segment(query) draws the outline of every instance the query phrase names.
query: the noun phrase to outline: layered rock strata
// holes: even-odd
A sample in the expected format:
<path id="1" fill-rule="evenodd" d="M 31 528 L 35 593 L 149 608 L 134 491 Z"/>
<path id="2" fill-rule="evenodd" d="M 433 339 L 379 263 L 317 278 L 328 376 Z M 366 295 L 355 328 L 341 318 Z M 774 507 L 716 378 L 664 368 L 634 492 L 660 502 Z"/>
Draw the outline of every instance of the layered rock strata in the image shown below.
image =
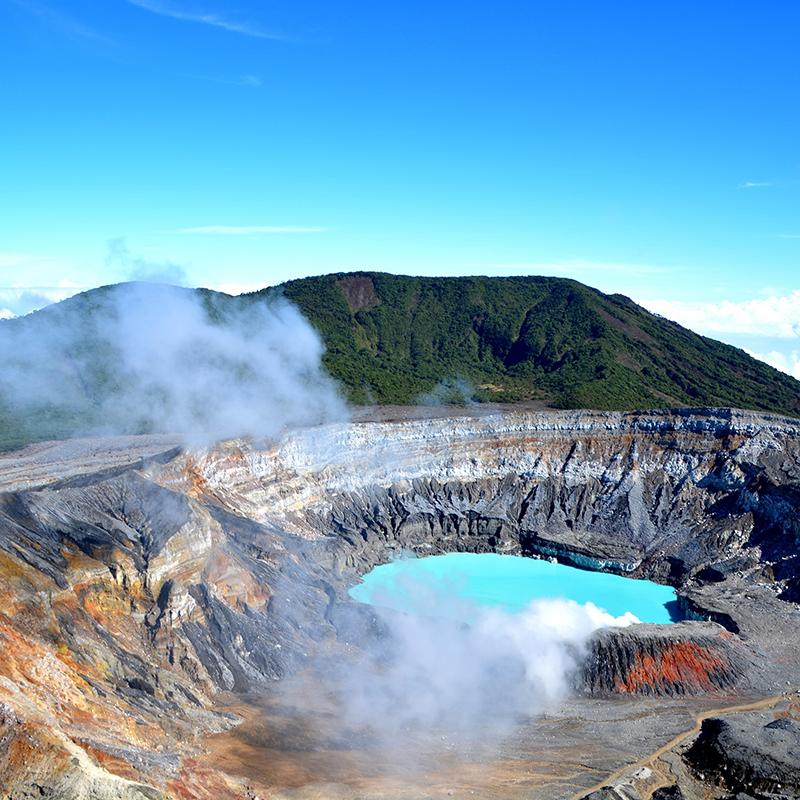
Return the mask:
<path id="1" fill-rule="evenodd" d="M 718 691 L 725 692 L 742 687 L 752 658 L 737 637 L 715 623 L 700 624 L 682 623 L 670 626 L 637 625 L 624 629 L 605 629 L 595 634 L 583 671 L 583 684 L 588 691 L 601 695 L 618 694 L 688 695 Z"/>

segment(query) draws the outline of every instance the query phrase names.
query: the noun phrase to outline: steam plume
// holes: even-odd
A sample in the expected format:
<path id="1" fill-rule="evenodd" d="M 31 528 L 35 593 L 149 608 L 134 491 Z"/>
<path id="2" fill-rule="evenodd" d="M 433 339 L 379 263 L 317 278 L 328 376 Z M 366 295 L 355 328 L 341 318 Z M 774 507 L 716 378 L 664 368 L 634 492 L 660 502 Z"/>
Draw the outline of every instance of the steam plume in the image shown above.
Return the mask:
<path id="1" fill-rule="evenodd" d="M 346 408 L 321 364 L 323 346 L 315 331 L 292 304 L 282 298 L 252 301 L 155 284 L 137 283 L 112 287 L 64 302 L 28 318 L 0 322 L 0 409 L 29 419 L 37 411 L 57 417 L 79 434 L 157 431 L 182 434 L 195 444 L 244 435 L 262 438 L 273 437 L 289 426 L 309 425 L 346 416 Z"/>
<path id="2" fill-rule="evenodd" d="M 354 664 L 348 663 L 338 678 L 337 692 L 343 706 L 346 728 L 368 730 L 388 747 L 414 730 L 443 732 L 450 738 L 468 741 L 478 735 L 485 745 L 489 730 L 503 736 L 519 720 L 553 708 L 571 692 L 591 634 L 601 627 L 631 625 L 639 620 L 630 612 L 616 618 L 590 602 L 584 605 L 565 599 L 536 599 L 522 612 L 512 613 L 496 608 L 482 608 L 463 600 L 446 600 L 441 590 L 404 580 L 404 598 L 412 597 L 415 613 L 401 613 L 378 606 L 373 607 L 383 633 Z"/>

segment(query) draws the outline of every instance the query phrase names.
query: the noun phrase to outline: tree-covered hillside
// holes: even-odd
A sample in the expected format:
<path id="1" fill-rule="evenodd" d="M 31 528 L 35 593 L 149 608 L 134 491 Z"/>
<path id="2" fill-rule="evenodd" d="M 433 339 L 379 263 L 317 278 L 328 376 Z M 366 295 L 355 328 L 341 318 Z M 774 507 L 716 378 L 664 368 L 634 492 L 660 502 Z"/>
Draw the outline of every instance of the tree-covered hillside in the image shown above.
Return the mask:
<path id="1" fill-rule="evenodd" d="M 476 399 L 497 401 L 538 400 L 558 408 L 580 407 L 618 410 L 699 405 L 715 405 L 777 411 L 796 415 L 800 413 L 800 383 L 754 359 L 738 349 L 698 335 L 670 321 L 650 313 L 622 295 L 605 295 L 575 281 L 548 277 L 505 277 L 422 278 L 363 272 L 323 276 L 289 282 L 280 287 L 323 336 L 327 349 L 325 365 L 347 388 L 355 402 L 412 403 L 430 393 L 439 382 L 461 378 L 471 386 Z M 249 297 L 271 294 L 272 289 Z"/>

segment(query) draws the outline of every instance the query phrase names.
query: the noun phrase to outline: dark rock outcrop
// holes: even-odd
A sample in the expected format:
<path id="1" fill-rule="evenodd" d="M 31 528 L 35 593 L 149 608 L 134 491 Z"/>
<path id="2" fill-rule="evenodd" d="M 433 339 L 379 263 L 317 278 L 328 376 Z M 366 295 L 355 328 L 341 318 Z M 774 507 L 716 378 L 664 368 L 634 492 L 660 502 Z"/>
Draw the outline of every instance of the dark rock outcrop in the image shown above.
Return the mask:
<path id="1" fill-rule="evenodd" d="M 681 623 L 667 627 L 655 625 L 636 625 L 629 628 L 601 630 L 593 637 L 582 675 L 584 687 L 593 694 L 689 695 L 715 691 L 731 690 L 743 681 L 749 666 L 747 655 L 735 636 L 714 623 L 692 624 Z"/>
<path id="2" fill-rule="evenodd" d="M 663 787 L 654 791 L 652 795 L 652 800 L 685 800 L 685 795 L 677 784 L 669 787 Z"/>
<path id="3" fill-rule="evenodd" d="M 755 716 L 740 716 L 727 719 L 711 718 L 704 721 L 698 738 L 684 756 L 694 770 L 706 780 L 712 779 L 732 793 L 744 792 L 757 800 L 776 800 L 780 798 L 800 797 L 800 723 L 788 718 L 772 720 L 763 714 Z"/>
<path id="4" fill-rule="evenodd" d="M 604 787 L 585 796 L 582 800 L 640 800 L 640 795 L 632 785 L 626 784 L 619 784 L 621 785 Z"/>

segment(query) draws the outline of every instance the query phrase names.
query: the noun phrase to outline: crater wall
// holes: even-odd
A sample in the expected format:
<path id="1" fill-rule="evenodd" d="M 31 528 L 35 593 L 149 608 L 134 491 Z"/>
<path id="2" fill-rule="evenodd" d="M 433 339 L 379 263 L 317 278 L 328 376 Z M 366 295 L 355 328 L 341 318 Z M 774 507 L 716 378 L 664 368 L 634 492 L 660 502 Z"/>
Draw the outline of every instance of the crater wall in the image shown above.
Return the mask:
<path id="1" fill-rule="evenodd" d="M 223 693 L 265 692 L 321 652 L 345 654 L 365 616 L 347 600 L 346 588 L 362 573 L 402 552 L 490 551 L 556 558 L 566 563 L 651 578 L 677 586 L 690 615 L 724 625 L 687 624 L 685 634 L 667 636 L 642 629 L 597 638 L 586 686 L 597 693 L 670 694 L 731 690 L 743 681 L 754 691 L 769 690 L 793 663 L 799 584 L 800 422 L 712 408 L 668 413 L 513 412 L 394 422 L 359 422 L 293 432 L 269 448 L 231 441 L 208 451 L 183 450 L 167 436 L 38 445 L 0 458 L 0 686 L 0 774 L 20 791 L 76 779 L 75 797 L 121 790 L 135 796 L 140 782 L 190 794 L 186 762 L 196 754 L 197 735 L 226 729 L 237 722 L 218 705 Z M 224 798 L 230 778 L 214 773 L 204 778 Z M 31 741 L 35 758 L 16 758 Z M 72 747 L 88 756 L 74 764 Z"/>

